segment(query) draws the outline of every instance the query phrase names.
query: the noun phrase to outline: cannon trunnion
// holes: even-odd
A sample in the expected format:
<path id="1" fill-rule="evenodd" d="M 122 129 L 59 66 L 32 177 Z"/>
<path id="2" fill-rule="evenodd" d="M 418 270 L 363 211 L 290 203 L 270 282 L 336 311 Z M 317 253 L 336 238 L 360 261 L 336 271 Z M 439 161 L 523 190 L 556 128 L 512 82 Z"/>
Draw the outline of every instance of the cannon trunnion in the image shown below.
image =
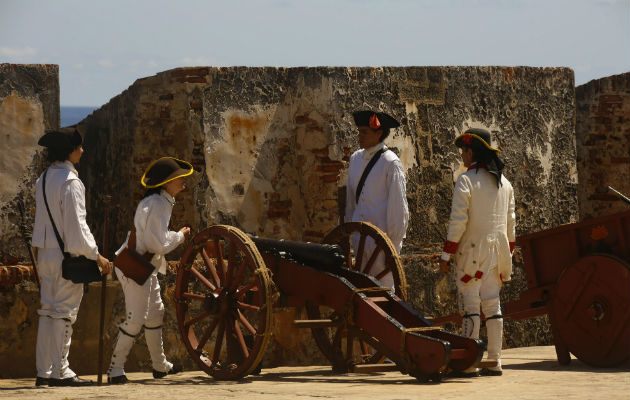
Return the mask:
<path id="1" fill-rule="evenodd" d="M 185 251 L 178 274 L 175 296 L 179 329 L 189 354 L 205 372 L 218 379 L 239 379 L 255 371 L 270 340 L 273 304 L 280 293 L 289 305 L 306 307 L 309 320 L 295 321 L 295 326 L 311 329 L 317 344 L 337 372 L 351 372 L 397 370 L 422 380 L 440 380 L 446 370 L 462 371 L 480 363 L 484 349 L 483 342 L 450 333 L 434 326 L 403 301 L 407 286 L 399 258 L 385 234 L 370 224 L 357 222 L 339 226 L 320 244 L 305 243 L 250 237 L 234 227 L 218 225 L 210 227 L 195 236 Z M 377 277 L 392 273 L 395 288 L 383 287 L 377 279 L 364 273 L 372 268 L 378 256 L 384 261 L 385 268 Z M 376 244 L 366 260 L 361 260 L 362 253 L 355 258 L 349 241 L 353 234 L 362 250 L 367 242 Z M 386 357 L 395 363 L 382 364 Z"/>

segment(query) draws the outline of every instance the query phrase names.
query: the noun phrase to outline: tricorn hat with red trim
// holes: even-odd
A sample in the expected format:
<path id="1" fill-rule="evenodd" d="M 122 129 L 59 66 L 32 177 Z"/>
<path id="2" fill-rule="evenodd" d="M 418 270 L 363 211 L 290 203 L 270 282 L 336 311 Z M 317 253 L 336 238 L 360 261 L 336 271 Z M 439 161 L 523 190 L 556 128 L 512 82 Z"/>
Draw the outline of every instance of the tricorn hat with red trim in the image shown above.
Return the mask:
<path id="1" fill-rule="evenodd" d="M 386 113 L 370 111 L 369 109 L 364 111 L 357 111 L 353 113 L 353 117 L 356 125 L 359 127 L 364 126 L 368 126 L 372 129 L 377 130 L 382 128 L 387 129 L 395 128 L 400 126 L 400 123 L 394 118 Z"/>
<path id="2" fill-rule="evenodd" d="M 491 146 L 491 135 L 489 131 L 485 129 L 481 128 L 469 128 L 463 134 L 456 137 L 453 143 L 458 147 L 469 147 L 473 148 L 477 146 L 481 146 L 486 148 L 496 153 L 500 153 L 500 150 Z"/>

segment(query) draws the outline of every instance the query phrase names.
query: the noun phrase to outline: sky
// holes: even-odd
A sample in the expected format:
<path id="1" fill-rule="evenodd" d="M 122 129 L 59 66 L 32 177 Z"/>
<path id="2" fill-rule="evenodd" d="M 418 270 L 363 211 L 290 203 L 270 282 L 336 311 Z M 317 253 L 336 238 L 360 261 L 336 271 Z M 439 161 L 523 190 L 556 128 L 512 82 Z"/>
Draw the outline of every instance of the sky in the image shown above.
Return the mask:
<path id="1" fill-rule="evenodd" d="M 0 63 L 51 63 L 60 65 L 60 102 L 62 106 L 101 106 L 130 86 L 137 79 L 170 69 L 185 66 L 417 66 L 478 65 L 570 67 L 574 70 L 576 86 L 594 79 L 630 71 L 630 0 L 221 0 L 0 0 Z"/>

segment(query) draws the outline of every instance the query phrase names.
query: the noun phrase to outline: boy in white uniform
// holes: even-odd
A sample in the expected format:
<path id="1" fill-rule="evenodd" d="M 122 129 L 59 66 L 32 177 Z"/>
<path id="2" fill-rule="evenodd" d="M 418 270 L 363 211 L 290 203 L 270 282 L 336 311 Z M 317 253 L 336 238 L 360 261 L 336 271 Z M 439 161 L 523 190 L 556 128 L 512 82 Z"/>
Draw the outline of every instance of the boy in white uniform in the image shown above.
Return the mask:
<path id="1" fill-rule="evenodd" d="M 350 158 L 347 180 L 345 222 L 364 221 L 373 224 L 386 233 L 397 251 L 400 252 L 407 230 L 409 215 L 406 197 L 406 181 L 402 165 L 396 154 L 385 146 L 383 140 L 389 135 L 390 130 L 399 126 L 399 122 L 387 114 L 370 111 L 359 111 L 352 114 L 358 128 L 360 149 L 353 153 Z M 369 272 L 373 276 L 378 276 L 385 268 L 384 254 L 381 252 Z M 364 266 L 375 248 L 375 243 L 369 237 L 365 244 L 363 262 Z M 391 273 L 387 273 L 380 280 L 386 287 L 394 287 L 394 281 Z M 359 183 L 372 157 L 376 161 L 365 178 L 362 187 Z M 354 235 L 352 239 L 355 252 L 358 247 L 359 235 Z M 357 269 L 364 270 L 363 265 Z"/>
<path id="2" fill-rule="evenodd" d="M 43 186 L 43 173 L 36 183 L 36 207 L 32 241 L 32 246 L 37 248 L 38 272 L 41 285 L 41 303 L 36 350 L 36 363 L 37 369 L 36 386 L 48 385 L 53 386 L 77 386 L 92 385 L 92 381 L 79 378 L 69 367 L 68 356 L 73 331 L 72 326 L 76 320 L 83 293 L 83 284 L 75 283 L 62 277 L 62 263 L 64 256 L 58 242 L 45 204 Z M 96 260 L 104 275 L 109 273 L 112 267 L 111 263 L 99 253 L 93 236 L 86 222 L 85 189 L 74 166 L 80 159 L 83 152 L 81 136 L 74 126 L 47 132 L 37 143 L 47 148 L 47 155 L 51 165 L 46 171 L 46 182 L 45 193 L 50 212 L 65 248 L 63 250 L 73 256 L 84 256 L 89 259 Z"/>
<path id="3" fill-rule="evenodd" d="M 181 366 L 173 364 L 167 360 L 163 350 L 162 325 L 164 310 L 157 273 L 166 274 L 165 255 L 179 246 L 190 233 L 190 227 L 183 227 L 178 231 L 170 231 L 168 227 L 176 197 L 185 187 L 185 177 L 193 174 L 193 168 L 190 163 L 170 157 L 163 157 L 150 164 L 141 179 L 141 184 L 148 189 L 137 207 L 134 219 L 136 238 L 135 249 L 140 255 L 151 254 L 150 261 L 155 270 L 142 285 L 127 277 L 117 265 L 115 270 L 124 293 L 127 314 L 126 319 L 119 327 L 119 334 L 108 372 L 108 384 L 124 384 L 128 382 L 124 370 L 124 364 L 137 336 L 144 326 L 144 333 L 152 362 L 154 378 L 158 379 L 170 374 L 174 374 L 182 371 Z M 127 245 L 129 237 L 117 252 L 118 255 Z"/>
<path id="4" fill-rule="evenodd" d="M 503 329 L 499 296 L 502 283 L 510 280 L 512 269 L 511 255 L 514 247 L 515 235 L 515 205 L 512 185 L 502 174 L 504 164 L 498 157 L 499 150 L 491 146 L 491 133 L 484 129 L 472 128 L 456 138 L 454 144 L 461 148 L 463 161 L 468 170 L 457 179 L 454 190 L 447 239 L 441 258 L 440 267 L 445 274 L 450 271 L 449 260 L 455 265 L 456 281 L 458 292 L 458 305 L 462 318 L 462 335 L 473 338 L 479 338 L 480 320 L 480 308 L 486 317 L 486 322 L 488 341 L 488 360 L 497 360 L 497 366 L 484 369 L 480 372 L 485 375 L 502 375 L 501 352 Z M 477 370 L 469 370 L 463 374 L 477 374 Z"/>

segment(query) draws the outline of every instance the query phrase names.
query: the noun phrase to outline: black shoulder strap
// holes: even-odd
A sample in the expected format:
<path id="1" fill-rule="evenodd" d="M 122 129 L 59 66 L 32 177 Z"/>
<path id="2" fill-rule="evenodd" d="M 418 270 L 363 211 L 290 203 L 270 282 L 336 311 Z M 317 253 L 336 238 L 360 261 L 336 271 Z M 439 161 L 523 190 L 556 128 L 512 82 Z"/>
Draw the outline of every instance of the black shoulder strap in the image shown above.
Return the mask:
<path id="1" fill-rule="evenodd" d="M 384 153 L 386 149 L 382 149 L 377 151 L 371 159 L 365 168 L 357 186 L 355 200 L 357 204 L 361 193 L 366 180 L 371 170 L 380 157 L 382 153 Z"/>
<path id="2" fill-rule="evenodd" d="M 64 250 L 64 244 L 59 234 L 55 224 L 53 218 L 49 209 L 49 205 L 48 204 L 45 190 L 46 186 L 46 174 L 47 176 L 48 169 L 44 172 L 43 179 L 43 186 L 42 184 L 43 191 L 43 195 L 48 214 L 57 240 L 60 248 L 65 257 L 66 254 Z"/>

